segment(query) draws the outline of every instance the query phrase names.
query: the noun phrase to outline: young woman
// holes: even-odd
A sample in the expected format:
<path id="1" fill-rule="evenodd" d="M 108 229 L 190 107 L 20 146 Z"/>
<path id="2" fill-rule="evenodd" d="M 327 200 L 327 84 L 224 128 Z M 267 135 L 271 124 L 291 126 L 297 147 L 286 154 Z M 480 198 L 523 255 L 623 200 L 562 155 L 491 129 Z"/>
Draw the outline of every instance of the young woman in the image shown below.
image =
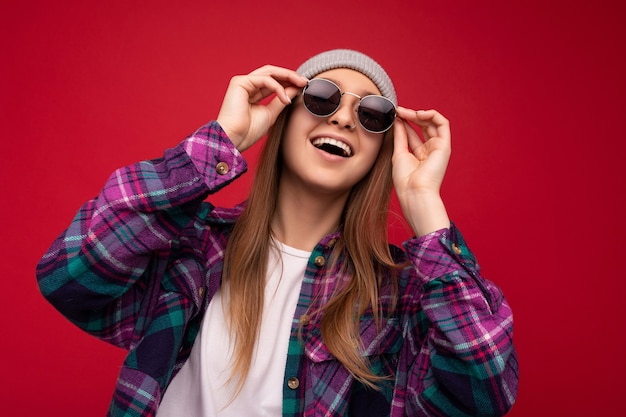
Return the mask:
<path id="1" fill-rule="evenodd" d="M 91 334 L 128 350 L 108 415 L 114 416 L 447 416 L 504 415 L 513 404 L 517 390 L 517 360 L 512 341 L 512 314 L 498 287 L 483 277 L 460 233 L 449 220 L 439 192 L 450 154 L 449 122 L 435 110 L 417 111 L 397 106 L 394 86 L 383 68 L 365 54 L 350 50 L 331 50 L 312 57 L 295 71 L 268 65 L 232 79 L 217 118 L 156 160 L 141 162 L 115 171 L 97 198 L 87 202 L 41 260 L 37 273 L 42 294 L 65 316 Z M 233 181 L 248 168 L 240 153 L 267 134 L 255 180 L 248 202 L 231 209 L 217 208 L 204 201 L 207 196 Z M 386 222 L 392 184 L 415 235 L 400 248 L 388 245 Z M 419 126 L 421 138 L 411 126 Z"/>

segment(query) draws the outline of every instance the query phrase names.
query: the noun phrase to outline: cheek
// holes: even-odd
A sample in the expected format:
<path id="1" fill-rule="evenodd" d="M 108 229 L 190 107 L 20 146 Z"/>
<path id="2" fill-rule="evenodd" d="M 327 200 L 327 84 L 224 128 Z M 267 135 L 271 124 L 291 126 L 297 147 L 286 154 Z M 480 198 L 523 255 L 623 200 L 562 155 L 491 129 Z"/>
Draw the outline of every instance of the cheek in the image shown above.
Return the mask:
<path id="1" fill-rule="evenodd" d="M 364 141 L 362 146 L 361 151 L 364 154 L 365 158 L 368 162 L 369 167 L 371 168 L 378 157 L 381 151 L 383 143 L 383 139 L 378 137 L 374 138 L 368 138 Z"/>
<path id="2" fill-rule="evenodd" d="M 305 109 L 303 104 L 301 102 L 295 104 L 287 125 L 287 133 L 297 133 L 303 131 L 319 122 L 321 119 L 313 115 Z"/>

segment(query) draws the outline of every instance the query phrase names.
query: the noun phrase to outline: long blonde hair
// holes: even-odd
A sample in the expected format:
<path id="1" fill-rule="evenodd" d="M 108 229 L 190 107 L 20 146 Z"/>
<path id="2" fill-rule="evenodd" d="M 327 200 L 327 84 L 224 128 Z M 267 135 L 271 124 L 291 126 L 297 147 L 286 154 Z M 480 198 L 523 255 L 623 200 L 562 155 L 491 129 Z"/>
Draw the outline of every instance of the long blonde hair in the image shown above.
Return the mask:
<path id="1" fill-rule="evenodd" d="M 378 324 L 381 314 L 379 307 L 379 294 L 382 284 L 383 269 L 396 269 L 389 250 L 387 234 L 387 215 L 391 193 L 391 155 L 393 151 L 392 128 L 386 134 L 378 157 L 369 173 L 353 187 L 345 207 L 343 217 L 342 237 L 333 248 L 333 260 L 341 257 L 343 262 L 342 272 L 351 275 L 346 285 L 335 292 L 321 310 L 321 328 L 323 341 L 329 350 L 357 380 L 372 387 L 383 377 L 372 374 L 367 360 L 355 346 L 362 346 L 359 330 L 359 316 L 370 307 Z M 282 166 L 280 147 L 284 132 L 290 117 L 292 106 L 288 106 L 279 116 L 268 135 L 260 156 L 259 164 L 245 209 L 235 224 L 226 250 L 223 278 L 230 288 L 230 302 L 228 306 L 228 324 L 234 337 L 234 354 L 232 378 L 238 377 L 238 392 L 241 388 L 249 371 L 261 320 L 268 255 L 271 245 L 271 220 L 275 209 Z M 392 290 L 395 300 L 396 286 L 393 282 Z"/>

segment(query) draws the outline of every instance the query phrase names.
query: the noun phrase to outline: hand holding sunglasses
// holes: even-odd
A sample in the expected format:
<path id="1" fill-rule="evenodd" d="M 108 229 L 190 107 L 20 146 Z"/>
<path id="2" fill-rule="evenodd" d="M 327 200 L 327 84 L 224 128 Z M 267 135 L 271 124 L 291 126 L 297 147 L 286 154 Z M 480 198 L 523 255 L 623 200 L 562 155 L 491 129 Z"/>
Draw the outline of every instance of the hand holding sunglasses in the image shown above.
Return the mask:
<path id="1" fill-rule="evenodd" d="M 314 115 L 320 117 L 327 117 L 335 113 L 339 107 L 344 94 L 352 95 L 360 100 L 357 111 L 359 123 L 366 131 L 373 133 L 382 133 L 390 129 L 393 124 L 396 117 L 396 109 L 392 101 L 385 97 L 378 95 L 370 95 L 362 97 L 350 92 L 342 92 L 338 85 L 329 80 L 321 78 L 316 78 L 309 81 L 302 94 L 305 108 Z"/>
<path id="2" fill-rule="evenodd" d="M 394 133 L 394 152 L 392 158 L 392 171 L 394 187 L 405 217 L 417 235 L 421 236 L 440 229 L 449 227 L 450 223 L 440 195 L 440 190 L 447 167 L 451 152 L 451 138 L 449 121 L 436 110 L 416 111 L 398 106 L 398 118 L 400 122 L 395 124 Z M 421 137 L 411 124 L 417 125 L 421 131 Z"/>
<path id="3" fill-rule="evenodd" d="M 263 136 L 274 122 L 279 114 L 291 101 L 308 81 L 294 71 L 276 66 L 267 65 L 253 71 L 246 75 L 232 76 L 218 115 L 217 121 L 240 152 L 251 146 Z M 267 102 L 261 102 L 272 95 L 276 95 Z"/>

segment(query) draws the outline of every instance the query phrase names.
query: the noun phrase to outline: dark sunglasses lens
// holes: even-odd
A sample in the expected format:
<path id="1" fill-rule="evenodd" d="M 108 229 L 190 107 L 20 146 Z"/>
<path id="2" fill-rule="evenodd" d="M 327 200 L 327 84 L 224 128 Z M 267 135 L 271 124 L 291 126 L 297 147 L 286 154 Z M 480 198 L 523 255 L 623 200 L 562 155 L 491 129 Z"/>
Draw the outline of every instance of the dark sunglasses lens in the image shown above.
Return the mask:
<path id="1" fill-rule="evenodd" d="M 386 131 L 391 127 L 395 119 L 396 111 L 392 102 L 380 96 L 367 96 L 362 99 L 358 111 L 359 120 L 362 126 L 369 131 L 377 133 Z"/>
<path id="2" fill-rule="evenodd" d="M 333 113 L 339 106 L 341 99 L 341 93 L 337 86 L 330 82 L 320 79 L 315 79 L 310 81 L 303 93 L 303 100 L 306 107 L 310 112 L 318 116 L 327 116 Z"/>

